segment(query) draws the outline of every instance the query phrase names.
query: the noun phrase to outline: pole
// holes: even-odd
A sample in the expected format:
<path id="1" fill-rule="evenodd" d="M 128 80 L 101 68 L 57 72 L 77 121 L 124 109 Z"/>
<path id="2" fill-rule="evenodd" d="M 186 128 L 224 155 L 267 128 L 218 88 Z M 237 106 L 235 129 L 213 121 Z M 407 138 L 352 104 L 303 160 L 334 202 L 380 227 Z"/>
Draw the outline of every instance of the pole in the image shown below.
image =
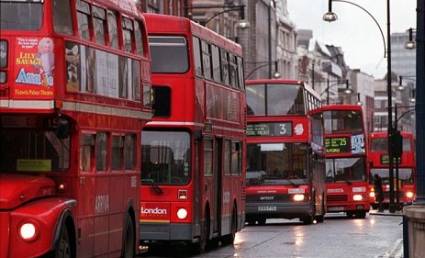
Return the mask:
<path id="1" fill-rule="evenodd" d="M 330 99 L 330 91 L 329 93 L 330 87 L 330 82 L 328 77 L 327 79 L 327 89 L 326 87 L 327 95 L 327 105 L 329 105 Z"/>
<path id="2" fill-rule="evenodd" d="M 398 156 L 395 161 L 396 182 L 396 206 L 398 210 L 400 208 L 400 204 L 399 187 L 399 166 L 400 158 Z M 398 106 L 399 105 L 395 104 L 395 113 L 394 132 L 397 132 L 398 130 Z"/>
<path id="3" fill-rule="evenodd" d="M 391 39 L 390 18 L 390 0 L 387 0 L 387 86 L 388 108 L 388 124 L 387 128 L 388 134 L 388 145 L 389 167 L 390 190 L 389 197 L 389 210 L 391 213 L 395 213 L 394 200 L 394 185 L 393 183 L 394 179 L 392 147 L 392 129 L 393 125 L 392 116 L 392 89 L 391 82 L 392 84 L 391 61 L 391 42 L 390 37 Z"/>
<path id="4" fill-rule="evenodd" d="M 272 45 L 271 28 L 271 3 L 269 3 L 267 7 L 268 9 L 268 53 L 269 71 L 269 79 L 272 79 Z"/>
<path id="5" fill-rule="evenodd" d="M 425 34 L 425 0 L 417 0 L 417 14 L 416 53 L 416 141 L 416 163 L 417 167 L 416 180 L 416 185 L 417 195 L 416 204 L 425 205 L 425 163 L 423 159 L 425 152 L 425 133 L 424 135 L 425 127 Z"/>
<path id="6" fill-rule="evenodd" d="M 312 89 L 315 89 L 315 69 L 314 71 L 315 67 L 315 61 L 313 58 L 312 63 Z"/>

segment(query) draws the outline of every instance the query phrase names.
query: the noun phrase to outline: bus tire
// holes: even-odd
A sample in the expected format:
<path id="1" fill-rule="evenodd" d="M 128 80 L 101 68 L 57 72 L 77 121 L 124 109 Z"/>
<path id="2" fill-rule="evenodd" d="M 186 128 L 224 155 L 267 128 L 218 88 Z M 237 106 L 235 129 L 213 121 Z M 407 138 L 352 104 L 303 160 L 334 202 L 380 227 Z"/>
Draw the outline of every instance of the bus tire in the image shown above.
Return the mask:
<path id="1" fill-rule="evenodd" d="M 129 214 L 128 213 L 125 224 L 125 229 L 123 241 L 122 253 L 121 257 L 124 258 L 133 258 L 135 255 L 135 235 L 134 224 L 133 220 Z"/>
<path id="2" fill-rule="evenodd" d="M 68 228 L 64 223 L 61 228 L 60 235 L 55 249 L 53 255 L 54 258 L 73 258 L 74 256 L 72 250 L 72 244 L 71 239 Z"/>
<path id="3" fill-rule="evenodd" d="M 198 253 L 204 253 L 207 249 L 209 239 L 210 231 L 210 215 L 208 207 L 205 212 L 205 219 L 201 226 L 201 232 L 199 242 L 195 244 L 194 248 L 197 254 Z"/>
<path id="4" fill-rule="evenodd" d="M 314 219 L 313 215 L 308 215 L 299 219 L 303 222 L 304 225 L 311 225 L 313 223 Z"/>
<path id="5" fill-rule="evenodd" d="M 364 219 L 366 216 L 366 211 L 358 211 L 355 213 L 355 217 L 357 218 Z"/>
<path id="6" fill-rule="evenodd" d="M 266 223 L 266 218 L 262 217 L 261 217 L 257 219 L 259 225 L 265 225 Z"/>
<path id="7" fill-rule="evenodd" d="M 325 208 L 324 204 L 324 200 L 322 198 L 321 211 L 322 212 L 321 215 L 317 215 L 316 217 L 316 221 L 319 223 L 323 223 L 324 222 Z"/>

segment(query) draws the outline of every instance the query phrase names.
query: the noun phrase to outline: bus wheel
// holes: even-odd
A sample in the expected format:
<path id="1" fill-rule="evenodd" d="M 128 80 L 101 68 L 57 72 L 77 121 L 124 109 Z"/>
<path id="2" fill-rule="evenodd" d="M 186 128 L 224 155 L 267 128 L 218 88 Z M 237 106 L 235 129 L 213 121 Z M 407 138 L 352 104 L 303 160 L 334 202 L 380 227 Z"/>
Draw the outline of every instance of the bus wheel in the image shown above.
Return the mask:
<path id="1" fill-rule="evenodd" d="M 125 258 L 133 258 L 135 255 L 135 235 L 133 221 L 129 215 L 127 215 L 126 223 L 125 236 L 123 244 L 122 253 L 122 257 Z"/>
<path id="2" fill-rule="evenodd" d="M 66 225 L 63 225 L 61 229 L 61 231 L 57 247 L 54 253 L 54 257 L 57 258 L 71 258 L 72 256 L 72 248 L 70 238 L 68 231 L 68 229 Z"/>
<path id="3" fill-rule="evenodd" d="M 366 216 L 366 211 L 358 211 L 355 213 L 355 217 L 358 218 L 364 219 Z"/>
<path id="4" fill-rule="evenodd" d="M 314 220 L 314 216 L 312 215 L 308 215 L 299 219 L 303 222 L 304 225 L 308 225 L 312 224 Z"/>
<path id="5" fill-rule="evenodd" d="M 194 248 L 197 253 L 202 253 L 206 251 L 208 243 L 210 232 L 210 220 L 209 211 L 207 211 L 205 217 L 205 221 L 202 223 L 201 232 L 200 238 L 198 243 L 195 244 Z"/>
<path id="6" fill-rule="evenodd" d="M 316 221 L 319 223 L 323 223 L 324 221 L 325 209 L 324 202 L 322 199 L 321 210 L 321 215 L 317 215 L 316 217 Z"/>

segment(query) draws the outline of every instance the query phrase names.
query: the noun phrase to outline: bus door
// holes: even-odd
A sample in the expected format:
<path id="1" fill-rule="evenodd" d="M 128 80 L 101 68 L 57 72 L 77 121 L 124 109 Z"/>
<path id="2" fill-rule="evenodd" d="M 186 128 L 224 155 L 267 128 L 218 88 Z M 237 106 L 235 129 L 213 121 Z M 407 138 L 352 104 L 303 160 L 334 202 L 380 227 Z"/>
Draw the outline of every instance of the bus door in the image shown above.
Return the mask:
<path id="1" fill-rule="evenodd" d="M 192 172 L 193 180 L 193 208 L 192 206 L 193 211 L 193 215 L 194 235 L 199 235 L 201 231 L 200 222 L 201 206 L 202 208 L 201 201 L 201 192 L 200 190 L 202 185 L 200 173 L 201 173 L 200 168 L 200 163 L 201 159 L 200 159 L 202 151 L 201 146 L 200 137 L 194 137 L 193 154 L 193 165 Z"/>
<path id="2" fill-rule="evenodd" d="M 213 232 L 219 232 L 219 229 L 221 229 L 221 225 L 222 203 L 221 204 L 222 197 L 222 180 L 223 160 L 222 162 L 223 156 L 223 138 L 216 138 L 216 142 L 214 155 L 213 178 L 214 205 L 213 218 Z"/>

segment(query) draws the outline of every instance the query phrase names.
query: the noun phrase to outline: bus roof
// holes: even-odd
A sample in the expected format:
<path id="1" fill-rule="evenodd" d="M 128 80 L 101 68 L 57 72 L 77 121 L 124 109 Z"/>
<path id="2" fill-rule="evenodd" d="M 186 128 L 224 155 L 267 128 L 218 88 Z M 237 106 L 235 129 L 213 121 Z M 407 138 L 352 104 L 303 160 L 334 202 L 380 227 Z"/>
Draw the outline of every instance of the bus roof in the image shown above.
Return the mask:
<path id="1" fill-rule="evenodd" d="M 132 17 L 136 17 L 141 18 L 143 17 L 141 12 L 137 7 L 134 0 L 85 0 L 88 2 L 93 4 L 97 4 L 103 6 L 109 7 L 121 12 Z"/>
<path id="2" fill-rule="evenodd" d="M 327 111 L 362 111 L 362 107 L 360 105 L 346 104 L 333 104 L 329 105 L 325 105 L 320 107 L 316 109 L 311 112 L 312 114 L 319 113 Z"/>
<path id="3" fill-rule="evenodd" d="M 144 14 L 147 25 L 148 34 L 180 34 L 193 35 L 198 37 L 203 40 L 204 40 L 230 51 L 238 56 L 242 56 L 242 49 L 240 45 L 233 41 L 228 39 L 221 35 L 187 18 L 167 15 L 157 14 Z"/>
<path id="4" fill-rule="evenodd" d="M 375 132 L 369 133 L 369 137 L 374 138 L 386 138 L 388 134 L 387 135 L 387 131 L 378 131 L 380 132 Z M 413 132 L 407 131 L 401 131 L 401 135 L 404 137 L 408 138 L 412 138 L 414 137 Z"/>

